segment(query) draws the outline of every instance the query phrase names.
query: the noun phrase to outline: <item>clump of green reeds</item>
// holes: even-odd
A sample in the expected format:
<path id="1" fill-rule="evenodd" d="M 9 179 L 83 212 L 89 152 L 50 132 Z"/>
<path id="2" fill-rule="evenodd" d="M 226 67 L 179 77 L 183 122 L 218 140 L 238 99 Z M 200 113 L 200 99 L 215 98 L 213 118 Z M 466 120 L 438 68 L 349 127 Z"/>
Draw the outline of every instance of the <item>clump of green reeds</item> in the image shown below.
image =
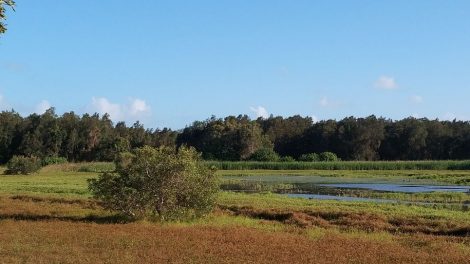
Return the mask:
<path id="1" fill-rule="evenodd" d="M 467 161 L 346 161 L 324 162 L 301 162 L 297 161 L 291 162 L 269 162 L 247 161 L 205 161 L 209 166 L 213 166 L 220 170 L 286 170 L 470 170 L 470 161 L 466 160 Z"/>

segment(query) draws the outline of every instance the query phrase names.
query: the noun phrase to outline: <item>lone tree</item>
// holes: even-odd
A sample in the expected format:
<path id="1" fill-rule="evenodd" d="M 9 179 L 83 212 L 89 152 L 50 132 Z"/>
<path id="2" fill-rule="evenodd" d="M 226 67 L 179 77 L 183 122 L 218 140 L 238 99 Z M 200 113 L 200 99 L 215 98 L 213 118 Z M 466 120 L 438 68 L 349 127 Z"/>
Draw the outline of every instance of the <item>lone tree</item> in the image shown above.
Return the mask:
<path id="1" fill-rule="evenodd" d="M 15 2 L 11 0 L 0 0 L 0 34 L 1 34 L 5 33 L 6 29 L 6 25 L 5 25 L 4 21 L 6 18 L 5 11 L 6 13 L 6 6 L 11 6 L 9 7 L 14 8 L 15 4 Z"/>
<path id="2" fill-rule="evenodd" d="M 210 168 L 203 164 L 199 153 L 193 148 L 182 147 L 177 151 L 168 147 L 153 148 L 147 146 L 136 150 L 132 153 L 122 153 L 116 162 L 116 173 L 104 173 L 97 179 L 89 180 L 89 187 L 95 197 L 103 202 L 105 208 L 118 211 L 133 218 L 144 218 L 164 220 L 181 220 L 200 217 L 210 212 L 213 208 L 219 188 L 219 184 L 215 174 L 215 170 Z"/>

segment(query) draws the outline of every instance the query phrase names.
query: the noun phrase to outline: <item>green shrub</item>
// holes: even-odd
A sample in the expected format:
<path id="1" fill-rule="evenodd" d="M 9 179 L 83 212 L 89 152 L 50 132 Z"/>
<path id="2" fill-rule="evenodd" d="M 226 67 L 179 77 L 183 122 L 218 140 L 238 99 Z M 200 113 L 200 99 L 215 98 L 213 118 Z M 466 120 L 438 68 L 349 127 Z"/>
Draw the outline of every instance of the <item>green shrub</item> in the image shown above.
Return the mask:
<path id="1" fill-rule="evenodd" d="M 313 162 L 320 161 L 320 158 L 318 154 L 316 153 L 307 153 L 309 154 L 304 154 L 299 157 L 299 161 L 309 162 Z"/>
<path id="2" fill-rule="evenodd" d="M 336 154 L 331 152 L 324 152 L 320 154 L 319 155 L 319 161 L 323 161 L 328 162 L 337 161 L 339 160 Z"/>
<path id="3" fill-rule="evenodd" d="M 11 175 L 19 175 L 17 174 L 27 175 L 38 171 L 41 167 L 41 161 L 40 159 L 36 157 L 14 156 L 13 156 L 7 164 L 7 169 L 4 173 Z"/>
<path id="4" fill-rule="evenodd" d="M 281 157 L 279 161 L 284 162 L 294 162 L 296 161 L 293 157 L 289 156 L 283 156 L 285 157 Z"/>
<path id="5" fill-rule="evenodd" d="M 273 149 L 269 148 L 261 148 L 252 154 L 249 159 L 253 161 L 277 161 L 281 158 L 279 156 Z"/>
<path id="6" fill-rule="evenodd" d="M 105 208 L 118 211 L 130 217 L 165 220 L 181 220 L 200 217 L 210 212 L 215 204 L 217 193 L 219 189 L 219 184 L 215 175 L 215 169 L 210 168 L 202 163 L 200 155 L 192 148 L 181 147 L 178 151 L 168 147 L 154 148 L 147 146 L 133 151 L 132 155 L 124 154 L 117 161 L 115 173 L 104 173 L 97 179 L 89 180 L 89 187 L 95 198 L 101 200 Z"/>
<path id="7" fill-rule="evenodd" d="M 42 166 L 54 165 L 57 164 L 63 164 L 68 163 L 68 162 L 67 158 L 63 157 L 52 156 L 50 157 L 45 157 L 42 161 Z"/>
<path id="8" fill-rule="evenodd" d="M 91 163 L 87 163 L 79 164 L 79 168 L 75 171 L 82 172 L 99 173 L 112 172 L 116 169 L 115 164 L 111 162 L 89 162 Z"/>

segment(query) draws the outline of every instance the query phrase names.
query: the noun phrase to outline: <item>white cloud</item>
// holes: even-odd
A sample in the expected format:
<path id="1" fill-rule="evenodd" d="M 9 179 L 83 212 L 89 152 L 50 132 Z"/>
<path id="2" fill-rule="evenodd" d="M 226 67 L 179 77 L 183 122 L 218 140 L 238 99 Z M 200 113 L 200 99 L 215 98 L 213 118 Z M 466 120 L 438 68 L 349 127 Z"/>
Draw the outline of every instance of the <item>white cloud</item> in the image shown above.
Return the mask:
<path id="1" fill-rule="evenodd" d="M 265 107 L 259 106 L 257 107 L 250 107 L 250 110 L 255 113 L 255 114 L 257 118 L 261 117 L 267 119 L 269 116 L 269 114 Z"/>
<path id="2" fill-rule="evenodd" d="M 378 78 L 375 83 L 375 87 L 380 89 L 389 90 L 397 89 L 398 87 L 398 85 L 395 79 L 395 78 L 388 76 L 383 75 Z"/>
<path id="3" fill-rule="evenodd" d="M 320 103 L 319 101 L 320 106 L 325 107 L 327 107 L 331 105 L 331 104 L 327 97 L 323 97 L 320 101 Z"/>
<path id="4" fill-rule="evenodd" d="M 51 104 L 46 100 L 42 100 L 36 107 L 35 109 L 35 113 L 39 114 L 40 115 L 45 113 L 46 111 L 47 110 L 51 108 Z"/>
<path id="5" fill-rule="evenodd" d="M 107 98 L 103 98 L 103 97 L 99 98 L 93 97 L 92 100 L 91 106 L 92 110 L 102 115 L 107 114 L 109 114 L 111 119 L 116 120 L 121 120 L 122 118 L 122 107 L 118 104 L 114 104 L 110 102 Z"/>
<path id="6" fill-rule="evenodd" d="M 0 110 L 11 110 L 11 106 L 10 105 L 2 94 L 0 94 Z"/>
<path id="7" fill-rule="evenodd" d="M 4 109 L 6 105 L 5 100 L 3 96 L 3 95 L 0 94 L 0 109 Z"/>
<path id="8" fill-rule="evenodd" d="M 101 97 L 93 97 L 89 109 L 102 115 L 109 114 L 111 120 L 116 121 L 135 121 L 141 118 L 150 113 L 151 108 L 144 100 L 138 99 L 129 99 L 128 104 L 122 104 L 114 103 L 110 102 L 107 98 Z"/>
<path id="9" fill-rule="evenodd" d="M 313 123 L 316 123 L 320 121 L 317 116 L 313 115 L 311 116 Z"/>
<path id="10" fill-rule="evenodd" d="M 147 113 L 150 112 L 150 108 L 146 103 L 144 100 L 138 99 L 131 99 L 130 105 L 129 108 L 129 113 L 133 116 L 137 116 L 143 113 Z"/>
<path id="11" fill-rule="evenodd" d="M 423 103 L 424 101 L 423 97 L 418 95 L 414 95 L 410 97 L 410 100 L 412 103 L 419 104 Z"/>
<path id="12" fill-rule="evenodd" d="M 445 114 L 438 118 L 441 120 L 453 121 L 454 119 L 464 121 L 469 121 L 470 119 L 470 117 L 467 115 L 456 114 L 452 112 L 446 112 Z"/>

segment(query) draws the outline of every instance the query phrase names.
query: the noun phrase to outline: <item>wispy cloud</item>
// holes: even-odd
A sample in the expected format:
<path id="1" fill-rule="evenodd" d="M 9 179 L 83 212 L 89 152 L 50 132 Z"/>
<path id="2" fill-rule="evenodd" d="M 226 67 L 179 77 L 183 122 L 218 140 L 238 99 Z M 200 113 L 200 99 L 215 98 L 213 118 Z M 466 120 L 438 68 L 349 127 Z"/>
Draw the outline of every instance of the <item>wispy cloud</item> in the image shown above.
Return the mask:
<path id="1" fill-rule="evenodd" d="M 327 107 L 331 105 L 331 104 L 327 97 L 323 97 L 320 101 L 320 103 L 319 101 L 320 106 L 325 107 Z"/>
<path id="2" fill-rule="evenodd" d="M 145 101 L 141 99 L 130 99 L 126 104 L 112 103 L 109 99 L 102 97 L 93 97 L 89 110 L 103 115 L 107 113 L 113 121 L 135 121 L 146 116 L 146 115 L 150 114 L 151 109 L 149 105 Z"/>
<path id="3" fill-rule="evenodd" d="M 42 100 L 37 106 L 36 104 L 35 113 L 36 113 L 40 115 L 45 113 L 46 111 L 47 110 L 51 108 L 51 104 L 46 100 Z"/>
<path id="4" fill-rule="evenodd" d="M 29 67 L 25 64 L 13 62 L 9 62 L 7 63 L 3 63 L 0 65 L 7 70 L 11 72 L 18 73 L 20 73 L 26 71 L 28 68 Z"/>
<path id="5" fill-rule="evenodd" d="M 415 104 L 420 104 L 424 102 L 424 100 L 422 96 L 416 95 L 414 95 L 410 97 L 410 101 Z"/>
<path id="6" fill-rule="evenodd" d="M 261 117 L 267 119 L 269 116 L 269 114 L 265 107 L 259 106 L 257 107 L 250 107 L 250 110 L 256 115 L 256 119 L 257 118 Z"/>
<path id="7" fill-rule="evenodd" d="M 12 108 L 12 107 L 6 98 L 1 94 L 0 95 L 0 110 L 4 111 L 5 110 L 11 110 Z"/>
<path id="8" fill-rule="evenodd" d="M 1 94 L 0 95 L 0 110 L 5 110 L 7 108 L 7 104 L 6 104 L 4 96 Z"/>
<path id="9" fill-rule="evenodd" d="M 318 103 L 321 107 L 326 108 L 334 108 L 339 106 L 342 104 L 338 101 L 332 100 L 326 96 L 323 96 Z"/>
<path id="10" fill-rule="evenodd" d="M 470 117 L 467 115 L 456 114 L 452 112 L 446 112 L 446 113 L 440 116 L 439 118 L 440 120 L 444 120 L 453 121 L 455 118 L 455 120 L 470 121 Z"/>
<path id="11" fill-rule="evenodd" d="M 380 76 L 376 81 L 374 85 L 377 88 L 385 90 L 393 90 L 398 88 L 398 85 L 394 77 L 387 76 L 383 75 L 384 76 Z"/>

